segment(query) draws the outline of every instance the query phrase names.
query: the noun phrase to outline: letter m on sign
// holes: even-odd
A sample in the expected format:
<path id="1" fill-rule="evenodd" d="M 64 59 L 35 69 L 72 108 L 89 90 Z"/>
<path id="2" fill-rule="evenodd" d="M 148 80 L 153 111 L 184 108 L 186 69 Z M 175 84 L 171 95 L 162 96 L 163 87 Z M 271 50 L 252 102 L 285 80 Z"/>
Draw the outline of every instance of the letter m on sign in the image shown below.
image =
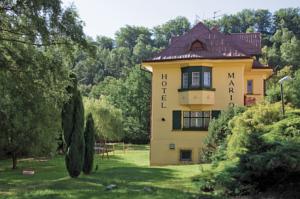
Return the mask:
<path id="1" fill-rule="evenodd" d="M 228 78 L 234 78 L 234 73 L 228 73 Z"/>

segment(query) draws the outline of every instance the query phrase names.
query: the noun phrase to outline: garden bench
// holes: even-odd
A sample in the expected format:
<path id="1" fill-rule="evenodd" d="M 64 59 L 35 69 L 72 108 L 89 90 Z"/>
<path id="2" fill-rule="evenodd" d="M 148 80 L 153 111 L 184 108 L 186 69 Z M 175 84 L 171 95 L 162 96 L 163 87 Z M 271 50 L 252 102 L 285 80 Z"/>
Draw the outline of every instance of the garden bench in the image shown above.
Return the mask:
<path id="1" fill-rule="evenodd" d="M 102 158 L 103 159 L 106 153 L 106 156 L 109 160 L 109 152 L 113 152 L 114 155 L 115 148 L 115 144 L 113 143 L 97 142 L 96 142 L 94 147 L 95 151 L 96 154 L 100 154 Z"/>

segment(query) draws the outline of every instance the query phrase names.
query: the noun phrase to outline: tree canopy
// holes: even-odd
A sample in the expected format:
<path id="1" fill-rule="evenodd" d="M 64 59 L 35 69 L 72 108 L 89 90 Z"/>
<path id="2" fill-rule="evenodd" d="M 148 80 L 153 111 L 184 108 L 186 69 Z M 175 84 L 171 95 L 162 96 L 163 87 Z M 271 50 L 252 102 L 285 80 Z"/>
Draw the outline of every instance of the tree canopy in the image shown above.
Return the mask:
<path id="1" fill-rule="evenodd" d="M 0 112 L 4 119 L 2 122 L 0 140 L 1 144 L 0 149 L 13 158 L 13 168 L 16 168 L 17 161 L 17 157 L 23 155 L 49 155 L 54 154 L 56 147 L 56 139 L 61 131 L 60 120 L 60 110 L 62 105 L 68 98 L 65 88 L 69 83 L 68 75 L 70 70 L 71 60 L 65 56 L 68 50 L 72 50 L 74 48 L 64 43 L 70 43 L 78 45 L 83 45 L 86 43 L 81 24 L 73 7 L 63 10 L 59 0 L 50 2 L 45 0 L 37 1 L 5 0 L 0 2 L 0 81 L 1 83 L 0 88 L 3 94 L 0 100 Z"/>
<path id="2" fill-rule="evenodd" d="M 82 28 L 82 22 L 78 20 L 78 16 L 73 6 L 65 9 L 61 8 L 61 1 L 57 0 L 50 1 L 44 0 L 37 1 L 25 0 L 5 0 L 0 2 L 0 14 L 1 18 L 0 25 L 0 41 L 7 41 L 15 43 L 21 43 L 40 46 L 65 43 L 69 41 L 75 41 L 82 44 L 86 43 Z"/>
<path id="3" fill-rule="evenodd" d="M 84 100 L 85 108 L 86 112 L 92 113 L 93 117 L 94 115 L 95 127 L 96 135 L 98 140 L 107 141 L 111 141 L 109 140 L 116 141 L 121 140 L 123 137 L 123 126 L 122 121 L 123 119 L 121 110 L 115 107 L 103 96 L 99 99 L 93 99 L 85 98 Z"/>

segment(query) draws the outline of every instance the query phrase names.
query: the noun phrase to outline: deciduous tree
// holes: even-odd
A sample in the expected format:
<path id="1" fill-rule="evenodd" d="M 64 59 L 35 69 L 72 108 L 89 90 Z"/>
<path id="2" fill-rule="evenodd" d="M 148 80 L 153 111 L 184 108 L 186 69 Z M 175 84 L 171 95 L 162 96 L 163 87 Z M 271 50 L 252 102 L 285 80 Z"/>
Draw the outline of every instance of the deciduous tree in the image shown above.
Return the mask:
<path id="1" fill-rule="evenodd" d="M 105 141 L 109 140 L 112 141 L 118 141 L 122 139 L 124 135 L 123 128 L 123 119 L 121 110 L 117 108 L 104 96 L 103 96 L 99 98 L 101 99 L 94 99 L 86 98 L 84 99 L 85 109 L 86 111 L 91 113 L 94 117 L 96 134 L 97 134 L 97 137 Z"/>

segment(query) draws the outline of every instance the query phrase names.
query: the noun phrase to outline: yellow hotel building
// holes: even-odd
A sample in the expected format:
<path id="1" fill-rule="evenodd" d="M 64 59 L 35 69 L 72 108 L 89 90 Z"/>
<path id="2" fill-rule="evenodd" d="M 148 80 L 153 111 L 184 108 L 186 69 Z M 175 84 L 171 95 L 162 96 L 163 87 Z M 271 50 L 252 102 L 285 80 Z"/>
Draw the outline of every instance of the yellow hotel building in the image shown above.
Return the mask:
<path id="1" fill-rule="evenodd" d="M 264 97 L 265 86 L 265 81 L 272 73 L 272 69 L 259 63 L 257 58 L 261 53 L 261 38 L 260 33 L 250 33 L 224 34 L 218 31 L 216 28 L 210 29 L 200 22 L 189 31 L 183 35 L 178 37 L 172 38 L 168 47 L 151 59 L 142 62 L 143 68 L 152 72 L 152 102 L 150 160 L 150 165 L 164 165 L 186 163 L 197 163 L 200 161 L 202 144 L 207 132 L 209 123 L 213 118 L 217 117 L 221 110 L 225 110 L 230 106 L 239 106 L 250 105 L 261 101 Z"/>

